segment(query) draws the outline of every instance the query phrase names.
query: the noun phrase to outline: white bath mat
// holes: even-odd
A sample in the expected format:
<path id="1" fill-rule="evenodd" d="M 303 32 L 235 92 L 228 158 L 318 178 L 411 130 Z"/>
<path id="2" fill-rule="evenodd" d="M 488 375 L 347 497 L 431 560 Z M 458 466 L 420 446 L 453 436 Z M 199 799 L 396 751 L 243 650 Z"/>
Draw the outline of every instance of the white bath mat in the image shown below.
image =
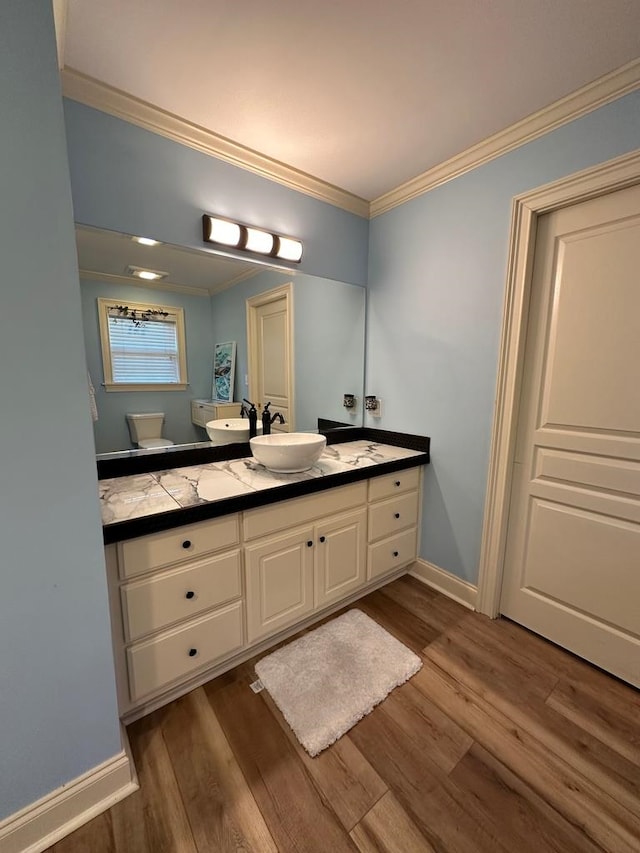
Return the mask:
<path id="1" fill-rule="evenodd" d="M 423 666 L 420 658 L 361 611 L 352 609 L 264 658 L 255 667 L 256 674 L 279 708 L 300 742 L 311 756 L 315 756 L 338 739 L 386 697 L 393 689 L 406 681 Z"/>

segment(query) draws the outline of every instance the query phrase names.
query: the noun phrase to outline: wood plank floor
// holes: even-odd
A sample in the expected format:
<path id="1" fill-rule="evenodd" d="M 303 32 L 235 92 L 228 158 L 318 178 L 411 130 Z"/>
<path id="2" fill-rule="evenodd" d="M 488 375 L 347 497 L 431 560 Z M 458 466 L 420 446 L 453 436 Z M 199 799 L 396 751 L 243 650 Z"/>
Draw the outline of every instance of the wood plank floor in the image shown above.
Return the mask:
<path id="1" fill-rule="evenodd" d="M 128 727 L 141 790 L 50 848 L 49 853 L 222 853 L 229 851 L 303 853 L 450 851 L 454 853 L 596 853 L 638 853 L 640 849 L 640 693 L 505 619 L 492 621 L 467 609 L 406 576 L 354 604 L 423 657 L 423 668 L 331 747 L 313 760 L 304 752 L 265 690 L 256 696 L 249 688 L 256 660 L 247 663 Z"/>

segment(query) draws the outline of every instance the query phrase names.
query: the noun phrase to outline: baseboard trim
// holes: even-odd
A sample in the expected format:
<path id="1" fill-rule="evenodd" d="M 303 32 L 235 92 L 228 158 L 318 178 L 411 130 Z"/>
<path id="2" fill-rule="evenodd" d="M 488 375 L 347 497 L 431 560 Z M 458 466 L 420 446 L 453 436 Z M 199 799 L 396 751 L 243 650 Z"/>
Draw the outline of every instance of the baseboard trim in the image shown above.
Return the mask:
<path id="1" fill-rule="evenodd" d="M 472 610 L 476 610 L 477 587 L 456 577 L 431 563 L 418 558 L 414 564 L 409 574 L 434 589 Z"/>
<path id="2" fill-rule="evenodd" d="M 41 853 L 84 824 L 138 789 L 137 779 L 134 766 L 129 753 L 128 741 L 123 728 L 124 747 L 121 752 L 67 784 L 60 787 L 39 800 L 0 822 L 0 849 L 5 853 Z"/>

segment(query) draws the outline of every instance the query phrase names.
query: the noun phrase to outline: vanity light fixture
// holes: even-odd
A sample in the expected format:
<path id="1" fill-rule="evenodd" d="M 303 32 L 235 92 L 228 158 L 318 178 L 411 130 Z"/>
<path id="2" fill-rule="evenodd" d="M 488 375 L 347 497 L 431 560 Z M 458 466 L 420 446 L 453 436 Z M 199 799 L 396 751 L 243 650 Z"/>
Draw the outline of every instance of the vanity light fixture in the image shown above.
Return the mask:
<path id="1" fill-rule="evenodd" d="M 138 236 L 132 236 L 131 238 L 133 241 L 146 246 L 153 246 L 157 245 L 161 242 L 148 237 Z"/>
<path id="2" fill-rule="evenodd" d="M 126 274 L 148 281 L 154 281 L 165 278 L 170 274 L 164 271 L 146 269 L 129 265 L 126 270 Z"/>
<path id="3" fill-rule="evenodd" d="M 281 236 L 254 227 L 241 224 L 215 216 L 204 214 L 202 218 L 203 222 L 203 238 L 205 242 L 215 243 L 230 247 L 265 255 L 283 260 L 298 263 L 302 260 L 303 246 L 301 241 L 294 238 Z"/>

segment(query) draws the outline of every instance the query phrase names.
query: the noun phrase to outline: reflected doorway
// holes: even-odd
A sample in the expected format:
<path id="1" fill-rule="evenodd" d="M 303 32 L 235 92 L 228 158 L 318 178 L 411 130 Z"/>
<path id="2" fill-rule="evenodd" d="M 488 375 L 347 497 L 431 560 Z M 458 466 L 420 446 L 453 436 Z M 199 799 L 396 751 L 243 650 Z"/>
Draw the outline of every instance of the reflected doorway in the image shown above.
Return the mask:
<path id="1" fill-rule="evenodd" d="M 247 316 L 249 400 L 254 401 L 260 412 L 267 401 L 271 403 L 270 412 L 280 412 L 286 422 L 282 424 L 275 422 L 272 427 L 273 432 L 294 432 L 293 367 L 293 285 L 289 283 L 246 299 Z"/>

